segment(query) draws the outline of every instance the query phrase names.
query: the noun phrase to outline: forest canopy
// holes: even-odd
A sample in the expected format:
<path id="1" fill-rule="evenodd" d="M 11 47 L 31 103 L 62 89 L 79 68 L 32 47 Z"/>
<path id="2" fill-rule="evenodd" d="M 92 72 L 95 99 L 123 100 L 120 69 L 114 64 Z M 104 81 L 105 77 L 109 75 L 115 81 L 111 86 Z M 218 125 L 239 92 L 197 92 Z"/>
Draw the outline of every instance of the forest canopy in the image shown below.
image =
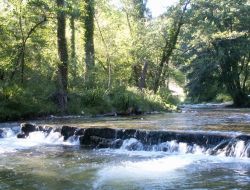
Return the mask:
<path id="1" fill-rule="evenodd" d="M 249 76 L 250 48 L 249 29 L 250 20 L 249 16 L 250 6 L 249 0 L 181 0 L 176 4 L 166 9 L 165 13 L 153 19 L 146 0 L 85 0 L 81 1 L 71 0 L 6 0 L 1 2 L 0 21 L 0 120 L 16 119 L 54 114 L 104 114 L 108 113 L 133 114 L 174 109 L 174 105 L 180 103 L 180 97 L 174 94 L 170 87 L 171 82 L 185 89 L 189 101 L 193 102 L 233 100 L 235 106 L 249 106 L 250 83 Z"/>

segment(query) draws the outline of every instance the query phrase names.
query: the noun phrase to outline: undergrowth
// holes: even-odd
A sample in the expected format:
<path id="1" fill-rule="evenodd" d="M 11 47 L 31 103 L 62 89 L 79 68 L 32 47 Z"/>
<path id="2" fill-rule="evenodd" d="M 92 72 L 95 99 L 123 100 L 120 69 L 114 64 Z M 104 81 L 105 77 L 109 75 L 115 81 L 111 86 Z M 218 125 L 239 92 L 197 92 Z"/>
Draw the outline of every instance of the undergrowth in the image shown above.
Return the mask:
<path id="1" fill-rule="evenodd" d="M 159 94 L 155 94 L 151 91 L 147 90 L 140 90 L 134 87 L 117 87 L 109 90 L 102 88 L 88 89 L 79 92 L 77 91 L 69 93 L 68 98 L 68 112 L 65 114 L 76 115 L 93 115 L 109 113 L 114 113 L 127 115 L 132 114 L 138 114 L 156 111 L 170 111 L 177 108 L 173 105 L 178 102 L 176 98 L 160 90 Z M 6 88 L 0 92 L 0 121 L 13 120 L 19 120 L 25 118 L 30 118 L 42 116 L 55 115 L 60 114 L 55 103 L 52 101 L 50 91 L 45 92 L 40 89 L 28 89 L 15 86 L 10 87 L 12 88 Z"/>

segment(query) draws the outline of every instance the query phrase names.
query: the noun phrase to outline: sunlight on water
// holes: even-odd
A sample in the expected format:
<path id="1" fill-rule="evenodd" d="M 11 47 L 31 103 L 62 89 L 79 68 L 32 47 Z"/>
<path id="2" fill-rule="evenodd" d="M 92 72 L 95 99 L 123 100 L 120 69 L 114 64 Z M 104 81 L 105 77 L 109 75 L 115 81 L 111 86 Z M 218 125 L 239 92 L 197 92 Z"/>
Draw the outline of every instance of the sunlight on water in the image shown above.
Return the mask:
<path id="1" fill-rule="evenodd" d="M 250 178 L 246 176 L 250 175 L 250 160 L 246 158 L 239 158 L 220 156 L 211 156 L 203 154 L 186 154 L 180 153 L 176 154 L 162 153 L 160 154 L 154 151 L 147 152 L 147 151 L 123 151 L 123 157 L 129 156 L 137 159 L 133 161 L 124 161 L 112 164 L 106 165 L 99 169 L 96 175 L 96 179 L 93 184 L 93 189 L 172 189 L 185 189 L 185 183 L 194 184 L 192 189 L 199 187 L 207 187 L 204 189 L 212 189 L 213 185 L 209 188 L 202 181 L 211 180 L 209 183 L 214 184 L 218 183 L 222 189 L 229 189 L 238 186 L 244 187 L 248 182 L 247 182 Z M 227 181 L 231 178 L 235 178 L 241 180 L 236 184 L 232 184 Z M 106 152 L 111 151 L 110 154 L 121 154 L 121 151 L 106 150 Z M 221 176 L 224 171 L 225 173 L 225 182 L 221 182 Z M 228 182 L 228 186 L 224 184 Z M 239 188 L 241 189 L 248 189 L 247 188 Z M 135 154 L 130 153 L 135 152 Z M 204 176 L 205 178 L 200 178 Z"/>
<path id="2" fill-rule="evenodd" d="M 182 168 L 194 162 L 194 160 L 180 156 L 171 156 L 162 158 L 154 159 L 150 159 L 143 161 L 134 162 L 130 161 L 127 161 L 119 163 L 119 165 L 109 166 L 105 167 L 98 172 L 97 176 L 98 180 L 94 183 L 94 188 L 97 188 L 101 186 L 106 183 L 108 183 L 114 181 L 120 181 L 122 182 L 127 181 L 148 180 L 154 180 L 158 181 L 161 179 L 174 174 L 173 172 L 174 170 Z"/>

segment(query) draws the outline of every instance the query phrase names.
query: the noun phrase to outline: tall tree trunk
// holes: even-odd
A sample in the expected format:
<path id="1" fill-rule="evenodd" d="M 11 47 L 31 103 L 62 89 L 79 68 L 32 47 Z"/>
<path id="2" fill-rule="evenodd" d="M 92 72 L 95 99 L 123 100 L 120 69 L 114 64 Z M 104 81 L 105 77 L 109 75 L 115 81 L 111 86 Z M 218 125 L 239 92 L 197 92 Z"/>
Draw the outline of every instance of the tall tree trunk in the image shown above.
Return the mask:
<path id="1" fill-rule="evenodd" d="M 58 52 L 59 57 L 58 70 L 58 101 L 60 110 L 63 114 L 67 109 L 67 95 L 68 75 L 68 55 L 66 38 L 65 34 L 66 30 L 66 19 L 65 12 L 63 9 L 65 4 L 64 0 L 58 0 L 56 1 L 58 9 L 57 14 L 57 32 Z"/>
<path id="2" fill-rule="evenodd" d="M 20 66 L 21 64 L 21 82 L 23 85 L 24 81 L 24 74 L 25 60 L 25 50 L 26 46 L 25 43 L 23 43 L 21 57 L 20 62 L 21 60 L 20 64 L 21 62 Z"/>
<path id="3" fill-rule="evenodd" d="M 76 72 L 77 68 L 76 53 L 75 35 L 75 16 L 73 15 L 71 15 L 70 20 L 71 36 L 70 41 L 71 53 L 70 58 L 72 66 L 72 76 L 75 77 L 77 73 Z"/>
<path id="4" fill-rule="evenodd" d="M 24 71 L 25 61 L 25 57 L 26 41 L 24 36 L 23 25 L 23 21 L 22 14 L 23 16 L 22 9 L 22 5 L 20 5 L 19 20 L 19 25 L 21 33 L 22 43 L 21 41 L 21 46 L 20 59 L 17 60 L 20 61 L 21 73 L 21 83 L 25 82 L 24 81 Z"/>
<path id="5" fill-rule="evenodd" d="M 84 18 L 85 32 L 84 36 L 85 38 L 85 57 L 86 71 L 85 78 L 87 86 L 89 87 L 93 85 L 95 79 L 94 78 L 94 68 L 95 64 L 94 47 L 94 13 L 95 15 L 94 8 L 94 0 L 85 0 L 86 6 L 86 14 Z"/>

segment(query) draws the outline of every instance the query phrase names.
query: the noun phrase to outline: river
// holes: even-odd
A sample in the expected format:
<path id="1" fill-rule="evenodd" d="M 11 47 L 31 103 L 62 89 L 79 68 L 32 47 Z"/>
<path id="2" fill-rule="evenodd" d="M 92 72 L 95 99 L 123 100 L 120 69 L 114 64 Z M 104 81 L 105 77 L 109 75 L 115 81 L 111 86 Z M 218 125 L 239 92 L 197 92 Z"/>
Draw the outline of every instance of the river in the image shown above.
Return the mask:
<path id="1" fill-rule="evenodd" d="M 243 144 L 239 143 L 235 146 L 235 154 L 232 156 L 226 156 L 222 153 L 217 155 L 210 155 L 203 151 L 201 147 L 196 146 L 191 153 L 187 151 L 187 144 L 183 143 L 176 144 L 174 141 L 168 142 L 174 149 L 171 151 L 161 151 L 157 148 L 150 151 L 128 149 L 129 145 L 137 139 L 127 139 L 119 149 L 101 148 L 103 149 L 87 149 L 80 146 L 78 139 L 71 139 L 64 141 L 63 137 L 58 133 L 54 132 L 47 135 L 41 132 L 33 132 L 25 139 L 17 139 L 16 135 L 19 131 L 19 122 L 14 123 L 1 123 L 0 128 L 3 132 L 0 141 L 0 189 L 18 189 L 22 190 L 43 189 L 45 190 L 50 189 L 57 190 L 68 189 L 86 189 L 123 190 L 182 189 L 250 189 L 250 158 L 241 154 Z M 214 104 L 208 104 L 206 105 L 200 105 L 184 106 L 181 113 L 169 113 L 131 117 L 101 117 L 97 118 L 79 117 L 72 117 L 62 118 L 52 117 L 45 120 L 30 121 L 37 124 L 54 126 L 63 125 L 67 125 L 81 127 L 105 127 L 127 129 L 127 128 L 153 130 L 200 132 L 220 133 L 224 134 L 237 135 L 243 134 L 250 135 L 250 109 L 240 109 L 226 108 L 222 105 Z M 250 151 L 250 145 L 248 141 L 248 145 L 244 145 L 246 151 Z"/>

